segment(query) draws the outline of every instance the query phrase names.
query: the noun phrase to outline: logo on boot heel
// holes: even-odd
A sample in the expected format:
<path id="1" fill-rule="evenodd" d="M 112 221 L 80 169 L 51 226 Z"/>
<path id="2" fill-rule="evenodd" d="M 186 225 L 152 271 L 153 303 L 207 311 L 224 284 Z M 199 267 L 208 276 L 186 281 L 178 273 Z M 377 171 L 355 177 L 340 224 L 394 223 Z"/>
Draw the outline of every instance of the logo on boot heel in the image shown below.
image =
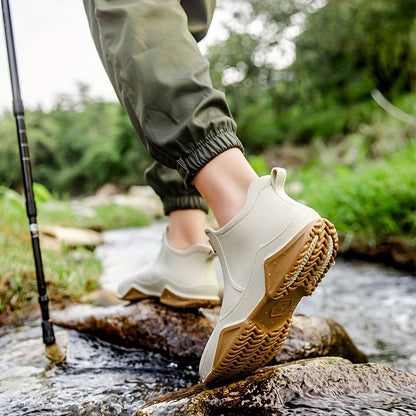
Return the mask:
<path id="1" fill-rule="evenodd" d="M 282 301 L 278 302 L 271 308 L 270 312 L 270 316 L 271 318 L 275 318 L 286 314 L 289 312 L 293 312 L 294 308 L 293 306 L 292 308 L 292 300 L 285 300 L 287 301 Z"/>

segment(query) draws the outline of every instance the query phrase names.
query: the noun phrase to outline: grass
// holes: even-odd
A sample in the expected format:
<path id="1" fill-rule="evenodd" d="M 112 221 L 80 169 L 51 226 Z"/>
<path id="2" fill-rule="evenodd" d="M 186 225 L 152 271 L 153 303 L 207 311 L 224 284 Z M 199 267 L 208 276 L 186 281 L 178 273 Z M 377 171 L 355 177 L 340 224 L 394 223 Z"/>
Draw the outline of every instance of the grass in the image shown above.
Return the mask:
<path id="1" fill-rule="evenodd" d="M 348 243 L 358 236 L 365 239 L 370 247 L 374 247 L 383 243 L 393 236 L 403 237 L 413 244 L 416 242 L 416 140 L 389 156 L 375 160 L 371 159 L 362 159 L 359 163 L 349 166 L 332 163 L 317 163 L 304 167 L 293 173 L 289 191 L 293 196 L 304 201 L 335 223 L 338 231 L 344 242 L 343 251 L 348 250 Z"/>
<path id="2" fill-rule="evenodd" d="M 16 321 L 37 309 L 37 293 L 36 278 L 27 219 L 23 202 L 18 194 L 5 188 L 0 188 L 0 209 L 2 213 L 0 217 L 0 250 L 1 254 L 0 261 L 0 314 L 13 314 Z M 77 301 L 86 292 L 98 287 L 98 279 L 101 272 L 101 265 L 92 252 L 85 249 L 70 250 L 64 248 L 60 251 L 43 250 L 42 254 L 45 274 L 45 278 L 48 284 L 48 294 L 52 303 L 59 303 L 69 300 Z"/>
<path id="3" fill-rule="evenodd" d="M 376 117 L 371 125 L 362 125 L 355 133 L 335 138 L 328 144 L 318 138 L 313 139 L 307 146 L 301 147 L 286 143 L 279 148 L 270 150 L 267 156 L 272 166 L 278 163 L 288 166 L 288 182 L 285 190 L 294 198 L 300 200 L 313 207 L 322 215 L 331 220 L 336 226 L 342 243 L 340 252 L 347 252 L 360 246 L 374 252 L 384 245 L 388 246 L 394 241 L 402 243 L 408 247 L 416 247 L 416 137 L 414 128 L 384 114 Z M 250 156 L 249 161 L 258 174 L 268 174 L 266 156 Z M 403 102 L 400 106 L 412 114 L 414 99 L 411 104 Z"/>
<path id="4" fill-rule="evenodd" d="M 39 206 L 39 224 L 57 225 L 69 227 L 87 228 L 100 231 L 149 225 L 151 221 L 149 216 L 145 213 L 135 208 L 130 206 L 111 203 L 97 206 L 93 209 L 86 210 L 78 210 L 68 201 L 49 200 Z"/>
<path id="5" fill-rule="evenodd" d="M 139 227 L 149 225 L 151 221 L 150 217 L 145 213 L 134 207 L 112 203 L 102 204 L 90 209 L 77 207 L 69 201 L 54 199 L 46 187 L 35 182 L 34 189 L 38 206 L 38 216 L 40 224 L 57 225 L 69 227 L 87 228 L 102 231 L 122 228 Z"/>
<path id="6" fill-rule="evenodd" d="M 5 315 L 12 314 L 16 323 L 38 308 L 36 279 L 28 223 L 23 198 L 15 192 L 5 187 L 0 187 L 0 250 L 0 314 Z M 60 250 L 42 249 L 42 255 L 46 280 L 48 285 L 48 295 L 52 304 L 60 304 L 70 301 L 74 302 L 79 301 L 81 296 L 99 286 L 99 277 L 101 273 L 101 264 L 95 257 L 93 252 L 82 247 L 74 250 L 62 246 Z M 75 227 L 86 227 L 96 229 L 108 229 L 147 225 L 150 221 L 148 216 L 134 208 L 112 204 L 100 206 L 89 212 L 89 215 L 80 215 L 68 201 L 56 201 L 42 186 L 35 184 L 35 191 L 39 214 L 39 225 L 48 224 Z"/>

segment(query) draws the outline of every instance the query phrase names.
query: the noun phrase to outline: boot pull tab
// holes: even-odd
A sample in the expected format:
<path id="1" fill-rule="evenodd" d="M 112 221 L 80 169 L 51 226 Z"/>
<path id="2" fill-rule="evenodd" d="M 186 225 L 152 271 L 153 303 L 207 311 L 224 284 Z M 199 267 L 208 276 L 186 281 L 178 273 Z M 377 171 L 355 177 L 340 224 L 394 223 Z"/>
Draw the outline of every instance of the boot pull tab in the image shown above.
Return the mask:
<path id="1" fill-rule="evenodd" d="M 280 191 L 284 191 L 284 186 L 286 178 L 286 169 L 276 167 L 271 170 L 271 182 L 272 186 L 275 191 L 276 192 Z"/>
<path id="2" fill-rule="evenodd" d="M 216 239 L 214 235 L 210 229 L 208 227 L 206 230 L 205 228 L 205 233 L 208 237 L 210 246 L 211 246 L 212 252 L 215 257 L 217 254 L 217 248 L 215 247 L 216 243 Z"/>

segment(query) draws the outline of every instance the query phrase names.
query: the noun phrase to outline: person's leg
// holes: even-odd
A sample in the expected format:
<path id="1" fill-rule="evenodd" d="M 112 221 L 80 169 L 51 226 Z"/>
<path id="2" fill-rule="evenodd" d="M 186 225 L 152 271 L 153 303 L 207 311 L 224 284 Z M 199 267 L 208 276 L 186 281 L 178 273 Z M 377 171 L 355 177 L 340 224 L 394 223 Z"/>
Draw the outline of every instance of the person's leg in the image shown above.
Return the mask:
<path id="1" fill-rule="evenodd" d="M 167 167 L 176 168 L 188 187 L 194 185 L 206 197 L 222 227 L 218 231 L 207 230 L 211 245 L 220 259 L 225 282 L 223 303 L 219 320 L 201 358 L 200 373 L 204 382 L 217 383 L 251 372 L 271 359 L 286 338 L 294 309 L 302 296 L 311 294 L 334 261 L 337 248 L 337 239 L 334 227 L 313 210 L 291 199 L 284 192 L 285 171 L 281 169 L 273 169 L 270 176 L 256 178 L 243 155 L 228 149 L 243 149 L 235 133 L 236 127 L 222 93 L 212 88 L 207 63 L 198 50 L 195 40 L 187 28 L 187 16 L 177 0 L 84 0 L 91 20 L 97 24 L 96 39 L 103 49 L 103 62 L 119 96 L 137 130 L 154 158 Z M 188 282 L 182 281 L 182 286 L 186 288 Z"/>
<path id="2" fill-rule="evenodd" d="M 183 180 L 177 172 L 156 161 L 147 171 L 145 176 L 148 184 L 152 187 L 161 198 L 164 206 L 165 214 L 169 216 L 169 223 L 171 223 L 171 218 L 175 218 L 175 223 L 169 225 L 168 241 L 176 248 L 175 241 L 182 240 L 179 246 L 184 247 L 183 234 L 179 235 L 178 219 L 181 219 L 180 223 L 187 229 L 187 236 L 193 235 L 191 230 L 198 230 L 199 242 L 202 243 L 203 228 L 199 223 L 194 221 L 195 214 L 186 212 L 187 209 L 200 209 L 207 212 L 208 206 L 195 187 L 185 187 Z M 124 58 L 111 59 L 111 50 L 108 46 L 111 42 L 104 39 L 103 33 L 112 31 L 107 27 L 114 28 L 119 24 L 129 22 L 128 16 L 116 19 L 117 24 L 112 24 L 105 21 L 105 16 L 98 17 L 100 13 L 106 13 L 111 17 L 117 12 L 127 11 L 129 7 L 135 8 L 137 15 L 146 11 L 146 6 L 139 7 L 140 0 L 134 6 L 131 1 L 113 2 L 113 8 L 109 2 L 85 0 L 85 5 L 93 37 L 99 54 L 104 64 L 121 102 L 122 102 L 139 133 L 143 128 L 137 126 L 141 124 L 129 101 L 128 95 L 121 87 L 125 81 L 114 69 L 112 62 Z M 197 42 L 201 40 L 206 34 L 210 25 L 215 6 L 215 0 L 183 0 L 181 4 L 187 16 L 188 29 Z M 152 89 L 145 86 L 150 82 L 146 78 L 141 85 L 134 85 L 137 90 L 144 95 L 143 101 L 146 101 L 146 95 L 152 94 Z M 150 18 L 148 23 L 144 22 L 142 30 L 152 27 L 152 22 Z M 193 86 L 188 89 L 198 89 L 198 81 L 196 79 Z M 155 4 L 153 8 L 157 11 L 161 7 Z M 181 117 L 186 119 L 187 115 L 185 111 Z M 169 2 L 161 1 L 169 8 Z M 180 212 L 170 215 L 174 210 L 178 210 Z M 170 141 L 170 131 L 166 135 Z M 198 65 L 206 66 L 204 61 Z M 147 123 L 150 131 L 150 119 Z M 153 29 L 160 24 L 153 24 Z M 148 5 L 147 10 L 153 10 Z M 164 82 L 169 84 L 169 78 Z M 141 104 L 136 102 L 136 107 Z M 166 59 L 170 59 L 168 53 Z M 192 44 L 188 38 L 187 42 Z M 175 9 L 179 8 L 175 4 Z M 206 94 L 201 92 L 201 96 Z M 159 106 L 162 110 L 164 106 Z M 199 218 L 202 214 L 197 214 Z M 188 243 L 192 243 L 191 239 Z"/>
<path id="3" fill-rule="evenodd" d="M 181 249 L 185 249 L 194 244 L 206 244 L 206 236 L 204 230 L 206 226 L 206 214 L 208 211 L 208 204 L 195 188 L 186 189 L 183 182 L 178 172 L 162 165 L 158 162 L 154 162 L 145 172 L 145 179 L 148 185 L 152 187 L 156 193 L 161 198 L 164 208 L 164 212 L 168 217 L 168 225 L 167 240 L 174 248 Z"/>
<path id="4" fill-rule="evenodd" d="M 167 240 L 171 246 L 177 249 L 184 250 L 196 244 L 205 244 L 207 240 L 205 232 L 206 224 L 206 215 L 204 211 L 188 209 L 186 210 L 178 210 L 172 211 L 169 215 L 169 226 L 167 232 Z"/>
<path id="5" fill-rule="evenodd" d="M 186 189 L 177 171 L 173 170 L 155 162 L 144 172 L 146 181 L 160 197 L 163 203 L 165 213 L 168 217 L 168 226 L 164 233 L 160 250 L 155 260 L 146 267 L 134 273 L 130 276 L 124 276 L 117 290 L 119 297 L 126 300 L 136 300 L 151 297 L 157 297 L 161 302 L 170 306 L 182 308 L 216 306 L 219 302 L 219 287 L 214 268 L 214 256 L 211 248 L 207 244 L 207 238 L 204 232 L 208 207 L 206 202 L 196 189 Z"/>
<path id="6" fill-rule="evenodd" d="M 201 357 L 200 368 L 201 378 L 207 383 L 217 384 L 251 372 L 268 363 L 281 347 L 286 338 L 291 325 L 293 313 L 302 296 L 311 295 L 334 262 L 338 244 L 336 231 L 333 225 L 312 209 L 292 199 L 285 193 L 284 186 L 286 175 L 285 169 L 273 168 L 270 176 L 263 176 L 251 182 L 242 207 L 237 195 L 244 195 L 244 190 L 237 191 L 236 203 L 232 211 L 239 211 L 227 222 L 227 215 L 232 216 L 233 212 L 224 211 L 215 193 L 220 191 L 219 185 L 212 185 L 214 190 L 208 189 L 205 195 L 209 203 L 219 203 L 220 212 L 224 213 L 224 225 L 218 230 L 207 229 L 209 240 L 221 263 L 224 276 L 224 296 L 219 319 Z M 204 194 L 205 181 L 214 183 L 219 169 L 227 170 L 225 151 L 223 159 L 219 156 L 211 161 L 195 178 L 195 183 L 203 182 L 200 191 Z M 202 182 L 200 175 L 205 174 L 207 178 Z"/>
<path id="7" fill-rule="evenodd" d="M 195 177 L 194 181 L 195 185 L 199 191 L 204 197 L 213 211 L 219 225 L 222 226 L 234 218 L 244 205 L 249 187 L 258 177 L 241 152 L 237 149 L 230 149 L 213 159 L 201 169 Z"/>

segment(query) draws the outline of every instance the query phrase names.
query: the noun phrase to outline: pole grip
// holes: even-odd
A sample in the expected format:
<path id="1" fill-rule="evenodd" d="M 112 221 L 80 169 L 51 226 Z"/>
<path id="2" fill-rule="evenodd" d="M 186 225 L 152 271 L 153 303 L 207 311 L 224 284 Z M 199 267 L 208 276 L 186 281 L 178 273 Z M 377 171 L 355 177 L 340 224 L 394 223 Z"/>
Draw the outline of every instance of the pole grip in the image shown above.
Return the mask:
<path id="1" fill-rule="evenodd" d="M 42 331 L 44 344 L 48 346 L 54 344 L 56 340 L 55 341 L 55 337 L 53 329 L 52 323 L 50 320 L 44 321 L 46 320 L 42 321 Z"/>

